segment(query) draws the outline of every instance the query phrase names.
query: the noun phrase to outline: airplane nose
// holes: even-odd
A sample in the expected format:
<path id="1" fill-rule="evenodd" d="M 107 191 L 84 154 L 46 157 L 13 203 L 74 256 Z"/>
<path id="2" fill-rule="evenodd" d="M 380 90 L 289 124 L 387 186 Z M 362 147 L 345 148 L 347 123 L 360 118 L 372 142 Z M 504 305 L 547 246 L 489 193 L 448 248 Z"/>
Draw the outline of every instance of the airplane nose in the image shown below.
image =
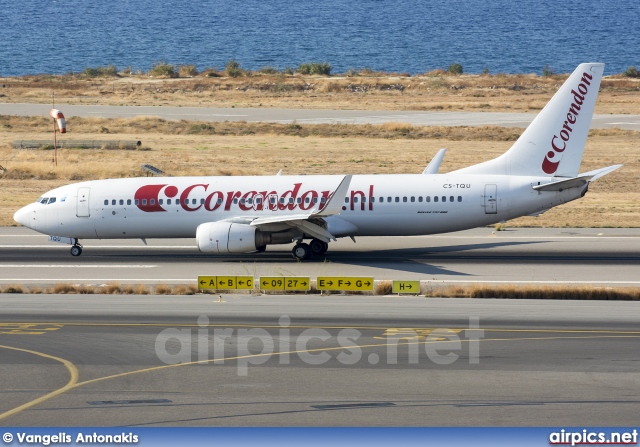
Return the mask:
<path id="1" fill-rule="evenodd" d="M 30 206 L 27 206 L 20 209 L 15 213 L 13 217 L 15 221 L 21 225 L 26 226 L 24 227 L 35 229 L 35 216 Z"/>

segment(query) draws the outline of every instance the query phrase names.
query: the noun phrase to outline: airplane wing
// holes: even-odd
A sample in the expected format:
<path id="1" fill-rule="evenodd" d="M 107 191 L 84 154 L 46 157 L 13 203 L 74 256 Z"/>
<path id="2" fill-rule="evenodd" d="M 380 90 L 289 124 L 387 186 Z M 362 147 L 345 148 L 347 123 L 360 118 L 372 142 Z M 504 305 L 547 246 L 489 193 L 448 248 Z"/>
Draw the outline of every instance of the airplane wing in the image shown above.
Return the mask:
<path id="1" fill-rule="evenodd" d="M 560 191 L 575 187 L 579 187 L 591 182 L 623 166 L 620 164 L 584 173 L 576 177 L 561 180 L 541 185 L 533 186 L 533 189 L 539 191 Z"/>
<path id="2" fill-rule="evenodd" d="M 334 236 L 322 227 L 310 221 L 311 219 L 325 217 L 338 214 L 342 211 L 343 201 L 348 191 L 352 177 L 352 175 L 346 175 L 342 180 L 334 192 L 321 210 L 315 208 L 304 214 L 300 213 L 296 214 L 256 218 L 249 224 L 252 226 L 259 226 L 277 223 L 283 223 L 290 226 L 299 228 L 301 231 L 325 242 L 329 242 L 330 239 L 337 240 Z"/>

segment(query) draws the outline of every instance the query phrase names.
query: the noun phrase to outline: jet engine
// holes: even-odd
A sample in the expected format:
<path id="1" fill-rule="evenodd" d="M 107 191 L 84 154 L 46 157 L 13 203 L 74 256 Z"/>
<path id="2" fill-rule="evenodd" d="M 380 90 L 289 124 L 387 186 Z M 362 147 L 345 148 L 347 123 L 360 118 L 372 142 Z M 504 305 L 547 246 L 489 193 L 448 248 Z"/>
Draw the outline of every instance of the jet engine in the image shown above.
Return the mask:
<path id="1" fill-rule="evenodd" d="M 262 232 L 255 227 L 250 225 L 227 222 L 210 222 L 199 225 L 196 232 L 196 238 L 197 246 L 201 252 L 210 253 L 243 253 L 255 251 L 271 242 L 271 238 L 269 233 Z"/>

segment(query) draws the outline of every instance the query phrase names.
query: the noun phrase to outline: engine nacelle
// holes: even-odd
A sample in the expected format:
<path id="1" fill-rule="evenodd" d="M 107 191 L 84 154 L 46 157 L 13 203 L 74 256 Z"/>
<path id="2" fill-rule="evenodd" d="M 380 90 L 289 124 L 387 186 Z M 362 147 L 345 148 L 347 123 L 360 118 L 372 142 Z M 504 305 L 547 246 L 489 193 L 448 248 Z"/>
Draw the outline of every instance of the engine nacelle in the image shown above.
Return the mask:
<path id="1" fill-rule="evenodd" d="M 244 253 L 254 251 L 259 247 L 264 246 L 270 243 L 270 234 L 262 232 L 254 227 L 249 225 L 226 222 L 210 222 L 199 225 L 196 232 L 196 240 L 197 246 L 201 252 L 210 253 Z"/>

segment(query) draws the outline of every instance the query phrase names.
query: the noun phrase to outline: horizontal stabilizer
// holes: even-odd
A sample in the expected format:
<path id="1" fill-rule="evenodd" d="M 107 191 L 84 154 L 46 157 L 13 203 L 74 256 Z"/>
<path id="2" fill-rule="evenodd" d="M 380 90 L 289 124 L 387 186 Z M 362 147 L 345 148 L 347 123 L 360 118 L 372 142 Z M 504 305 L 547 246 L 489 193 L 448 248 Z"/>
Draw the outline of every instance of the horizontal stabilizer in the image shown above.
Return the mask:
<path id="1" fill-rule="evenodd" d="M 581 174 L 578 177 L 565 179 L 541 185 L 534 186 L 533 189 L 539 191 L 562 191 L 571 188 L 580 187 L 605 175 L 623 166 L 624 165 L 612 165 L 614 166 L 607 167 Z"/>

